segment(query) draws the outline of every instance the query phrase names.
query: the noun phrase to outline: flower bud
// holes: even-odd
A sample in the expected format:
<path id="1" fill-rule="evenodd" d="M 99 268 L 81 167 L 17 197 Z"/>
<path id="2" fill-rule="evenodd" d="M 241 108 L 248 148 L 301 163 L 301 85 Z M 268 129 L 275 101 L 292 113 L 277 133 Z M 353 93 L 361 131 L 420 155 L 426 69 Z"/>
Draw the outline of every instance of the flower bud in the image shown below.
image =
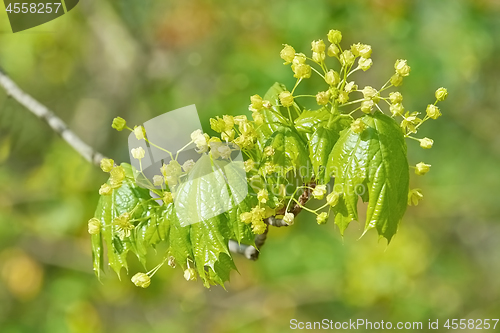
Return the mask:
<path id="1" fill-rule="evenodd" d="M 160 186 L 164 184 L 164 178 L 160 175 L 154 175 L 153 178 L 153 185 L 156 186 Z"/>
<path id="2" fill-rule="evenodd" d="M 311 74 L 311 68 L 309 65 L 305 64 L 299 64 L 295 66 L 294 66 L 293 70 L 295 74 L 294 73 L 294 77 L 299 79 L 310 78 Z"/>
<path id="3" fill-rule="evenodd" d="M 402 103 L 401 102 L 403 101 L 403 97 L 401 93 L 399 92 L 392 92 L 389 94 L 389 98 L 392 104 Z"/>
<path id="4" fill-rule="evenodd" d="M 323 199 L 323 198 L 326 193 L 326 185 L 318 185 L 313 189 L 312 194 L 312 195 L 315 199 L 319 200 Z"/>
<path id="5" fill-rule="evenodd" d="M 354 81 L 350 81 L 352 82 L 347 83 L 344 88 L 344 90 L 348 93 L 352 92 L 353 91 L 358 89 L 358 86 L 356 85 Z"/>
<path id="6" fill-rule="evenodd" d="M 149 276 L 147 274 L 143 273 L 136 273 L 131 279 L 132 282 L 138 287 L 147 288 L 150 284 L 151 281 Z"/>
<path id="7" fill-rule="evenodd" d="M 235 132 L 234 129 L 230 129 L 232 130 L 225 131 L 221 133 L 221 138 L 226 142 L 233 141 L 235 136 Z M 258 112 L 253 112 L 256 113 Z"/>
<path id="8" fill-rule="evenodd" d="M 400 59 L 396 61 L 395 66 L 396 73 L 404 77 L 409 75 L 410 73 L 410 66 L 407 65 L 407 60 L 404 60 Z"/>
<path id="9" fill-rule="evenodd" d="M 225 125 L 224 120 L 218 117 L 216 118 L 210 118 L 210 125 L 213 130 L 218 133 L 221 133 L 223 130 L 224 132 Z"/>
<path id="10" fill-rule="evenodd" d="M 394 117 L 396 116 L 400 116 L 403 114 L 404 110 L 403 104 L 401 103 L 397 103 L 395 104 L 391 104 L 390 107 L 390 111 Z"/>
<path id="11" fill-rule="evenodd" d="M 307 59 L 307 57 L 302 53 L 297 53 L 294 58 L 292 62 L 292 66 L 301 64 L 305 64 Z"/>
<path id="12" fill-rule="evenodd" d="M 273 156 L 275 153 L 275 151 L 273 147 L 271 146 L 266 146 L 264 150 L 264 154 L 267 156 Z"/>
<path id="13" fill-rule="evenodd" d="M 247 173 L 253 170 L 254 166 L 255 166 L 255 162 L 252 160 L 250 159 L 244 162 L 244 168 Z"/>
<path id="14" fill-rule="evenodd" d="M 317 222 L 319 224 L 324 224 L 326 223 L 328 218 L 328 214 L 325 212 L 323 212 L 316 216 Z"/>
<path id="15" fill-rule="evenodd" d="M 448 94 L 447 89 L 442 87 L 438 89 L 437 89 L 435 93 L 435 96 L 438 101 L 443 101 L 447 98 Z"/>
<path id="16" fill-rule="evenodd" d="M 268 191 L 265 189 L 261 189 L 258 193 L 257 195 L 258 201 L 262 203 L 266 203 L 268 199 Z"/>
<path id="17" fill-rule="evenodd" d="M 196 270 L 193 268 L 189 268 L 184 271 L 184 278 L 188 281 L 195 281 L 197 278 L 196 274 Z"/>
<path id="18" fill-rule="evenodd" d="M 363 132 L 366 127 L 366 124 L 361 120 L 363 119 L 359 118 L 352 122 L 350 127 L 353 132 L 357 134 L 359 134 Z"/>
<path id="19" fill-rule="evenodd" d="M 317 63 L 322 63 L 325 59 L 325 52 L 313 52 L 312 55 L 312 60 Z"/>
<path id="20" fill-rule="evenodd" d="M 410 206 L 412 205 L 417 206 L 420 200 L 421 201 L 423 199 L 423 195 L 421 191 L 422 190 L 417 188 L 409 191 L 408 196 L 408 205 Z"/>
<path id="21" fill-rule="evenodd" d="M 284 215 L 283 220 L 287 225 L 291 225 L 294 224 L 294 220 L 295 216 L 293 213 L 288 212 Z"/>
<path id="22" fill-rule="evenodd" d="M 262 114 L 256 111 L 255 110 L 252 114 L 252 116 L 253 120 L 256 125 L 262 125 L 264 122 L 264 118 Z"/>
<path id="23" fill-rule="evenodd" d="M 93 218 L 88 221 L 88 233 L 92 235 L 98 234 L 100 231 L 101 227 L 101 223 L 98 218 Z"/>
<path id="24" fill-rule="evenodd" d="M 340 198 L 340 193 L 336 192 L 332 192 L 327 196 L 326 201 L 327 199 L 327 204 L 333 207 L 337 204 Z"/>
<path id="25" fill-rule="evenodd" d="M 367 114 L 369 114 L 372 110 L 375 104 L 373 100 L 366 100 L 361 103 L 361 111 Z"/>
<path id="26" fill-rule="evenodd" d="M 102 195 L 108 195 L 112 193 L 112 190 L 111 186 L 105 183 L 106 184 L 101 185 L 100 189 L 99 190 L 99 194 Z"/>
<path id="27" fill-rule="evenodd" d="M 366 59 L 370 58 L 372 53 L 372 49 L 370 45 L 362 44 L 359 48 L 358 50 L 359 54 L 361 57 Z"/>
<path id="28" fill-rule="evenodd" d="M 217 152 L 218 152 L 221 158 L 225 159 L 229 159 L 231 156 L 231 151 L 230 147 L 224 144 L 222 144 L 217 148 Z"/>
<path id="29" fill-rule="evenodd" d="M 340 56 L 340 61 L 343 66 L 350 66 L 354 63 L 355 57 L 351 51 L 349 50 L 345 50 Z"/>
<path id="30" fill-rule="evenodd" d="M 284 65 L 290 64 L 293 60 L 295 56 L 295 50 L 292 46 L 285 44 L 284 43 L 284 48 L 282 49 L 280 53 L 280 57 L 284 60 L 285 60 Z"/>
<path id="31" fill-rule="evenodd" d="M 248 108 L 252 111 L 257 111 L 263 108 L 263 102 L 262 97 L 261 97 L 257 94 L 250 97 L 251 103 L 250 108 Z"/>
<path id="32" fill-rule="evenodd" d="M 438 107 L 432 104 L 430 104 L 426 109 L 427 116 L 428 116 L 433 119 L 436 119 L 442 115 Z"/>
<path id="33" fill-rule="evenodd" d="M 403 77 L 397 73 L 396 73 L 391 77 L 390 81 L 393 86 L 397 87 L 402 85 L 403 81 Z"/>
<path id="34" fill-rule="evenodd" d="M 145 139 L 145 129 L 141 126 L 135 126 L 133 131 L 135 135 L 137 140 L 140 140 Z"/>
<path id="35" fill-rule="evenodd" d="M 324 91 L 322 92 L 318 92 L 318 94 L 316 96 L 316 100 L 319 105 L 325 105 L 329 102 L 330 96 L 330 95 L 329 91 Z"/>
<path id="36" fill-rule="evenodd" d="M 332 57 L 337 56 L 340 54 L 340 50 L 338 46 L 334 44 L 331 44 L 328 48 L 327 52 L 328 56 Z"/>
<path id="37" fill-rule="evenodd" d="M 115 117 L 117 118 L 114 118 L 112 124 L 112 128 L 116 129 L 118 131 L 122 131 L 126 126 L 126 122 L 123 118 L 119 117 Z"/>
<path id="38" fill-rule="evenodd" d="M 284 91 L 279 94 L 279 99 L 281 103 L 284 107 L 289 107 L 293 105 L 294 99 L 293 95 L 288 91 Z"/>
<path id="39" fill-rule="evenodd" d="M 184 171 L 185 172 L 189 172 L 195 165 L 195 163 L 193 159 L 189 159 L 183 163 L 182 168 Z"/>
<path id="40" fill-rule="evenodd" d="M 344 91 L 340 91 L 338 96 L 338 100 L 340 104 L 344 104 L 348 102 L 349 100 L 349 96 L 348 92 Z"/>
<path id="41" fill-rule="evenodd" d="M 114 166 L 114 160 L 105 158 L 104 157 L 101 161 L 100 165 L 101 169 L 105 172 L 110 172 Z"/>
<path id="42" fill-rule="evenodd" d="M 358 62 L 359 67 L 364 71 L 370 69 L 373 63 L 372 59 L 370 58 L 360 58 Z"/>
<path id="43" fill-rule="evenodd" d="M 340 31 L 331 29 L 333 30 L 330 30 L 327 35 L 329 42 L 333 44 L 338 44 L 340 43 L 342 39 L 342 35 Z"/>
<path id="44" fill-rule="evenodd" d="M 321 40 L 313 41 L 311 43 L 311 50 L 314 52 L 321 53 L 325 51 L 325 45 L 324 41 L 320 39 Z"/>
<path id="45" fill-rule="evenodd" d="M 340 81 L 339 73 L 333 70 L 329 70 L 325 75 L 325 82 L 331 86 L 336 86 Z"/>
<path id="46" fill-rule="evenodd" d="M 240 220 L 244 223 L 248 224 L 252 222 L 252 217 L 253 217 L 251 213 L 250 212 L 247 212 L 240 214 Z"/>
<path id="47" fill-rule="evenodd" d="M 365 99 L 370 99 L 374 101 L 376 103 L 380 100 L 380 96 L 378 91 L 372 87 L 370 86 L 366 86 L 362 91 L 363 94 Z"/>
<path id="48" fill-rule="evenodd" d="M 432 148 L 433 144 L 433 140 L 429 138 L 425 137 L 425 138 L 419 140 L 421 148 L 428 149 Z"/>
<path id="49" fill-rule="evenodd" d="M 165 205 L 167 205 L 173 202 L 173 196 L 171 192 L 165 192 L 162 199 Z"/>
<path id="50" fill-rule="evenodd" d="M 431 165 L 426 164 L 422 162 L 421 162 L 417 164 L 415 168 L 415 173 L 418 175 L 425 175 L 430 169 Z"/>
<path id="51" fill-rule="evenodd" d="M 131 153 L 133 157 L 134 158 L 140 160 L 145 157 L 145 152 L 143 148 L 141 147 L 137 147 L 139 148 L 135 148 L 131 149 Z"/>

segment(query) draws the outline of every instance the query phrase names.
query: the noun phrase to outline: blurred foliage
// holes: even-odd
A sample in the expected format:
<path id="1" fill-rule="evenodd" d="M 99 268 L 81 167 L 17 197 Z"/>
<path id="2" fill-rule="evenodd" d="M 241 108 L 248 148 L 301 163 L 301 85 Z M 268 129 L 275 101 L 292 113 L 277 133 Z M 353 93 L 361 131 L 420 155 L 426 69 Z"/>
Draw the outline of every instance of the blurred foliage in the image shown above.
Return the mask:
<path id="1" fill-rule="evenodd" d="M 362 227 L 350 229 L 342 240 L 331 224 L 318 227 L 314 221 L 299 217 L 293 227 L 271 231 L 258 263 L 237 259 L 240 275 L 235 273 L 226 289 L 204 290 L 201 284 L 188 282 L 169 268 L 160 269 L 152 286 L 145 290 L 134 287 L 128 279 L 120 281 L 110 273 L 101 285 L 93 275 L 86 221 L 92 216 L 98 196 L 97 189 L 107 176 L 87 163 L 40 121 L 0 91 L 0 332 L 255 332 L 288 332 L 289 320 L 356 319 L 427 322 L 428 318 L 493 318 L 500 313 L 499 297 L 500 207 L 495 193 L 500 184 L 498 169 L 500 162 L 499 64 L 500 3 L 496 0 L 261 1 L 104 1 L 82 2 L 67 15 L 34 29 L 12 34 L 2 5 L 0 17 L 0 64 L 20 86 L 62 117 L 86 142 L 118 161 L 127 161 L 127 138 L 111 129 L 111 120 L 118 115 L 138 124 L 167 111 L 195 103 L 207 131 L 209 118 L 223 113 L 236 114 L 246 112 L 250 95 L 263 92 L 276 80 L 292 85 L 289 66 L 283 66 L 278 54 L 284 42 L 309 53 L 309 40 L 324 38 L 329 28 L 342 29 L 347 43 L 360 41 L 372 45 L 374 65 L 362 83 L 380 86 L 392 70 L 395 58 L 407 59 L 413 70 L 402 88 L 407 109 L 424 111 L 425 103 L 439 86 L 446 86 L 451 96 L 442 106 L 443 117 L 427 126 L 420 134 L 436 140 L 431 151 L 422 151 L 416 142 L 409 142 L 410 163 L 424 162 L 434 165 L 429 175 L 413 179 L 412 187 L 423 188 L 425 199 L 418 207 L 409 209 L 398 234 L 387 249 L 372 233 L 358 240 Z"/>

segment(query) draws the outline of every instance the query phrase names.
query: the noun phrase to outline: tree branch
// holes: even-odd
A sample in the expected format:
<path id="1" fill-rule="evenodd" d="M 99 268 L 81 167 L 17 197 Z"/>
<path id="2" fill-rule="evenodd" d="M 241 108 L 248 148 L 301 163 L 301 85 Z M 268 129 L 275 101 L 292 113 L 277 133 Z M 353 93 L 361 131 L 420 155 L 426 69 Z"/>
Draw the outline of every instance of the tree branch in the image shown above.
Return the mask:
<path id="1" fill-rule="evenodd" d="M 274 216 L 270 216 L 264 220 L 267 226 L 266 230 L 263 234 L 255 236 L 255 246 L 243 244 L 239 244 L 233 240 L 229 240 L 229 248 L 231 252 L 244 255 L 247 259 L 256 261 L 258 259 L 261 247 L 264 245 L 267 238 L 267 234 L 270 226 L 279 227 L 285 227 L 290 226 L 282 219 L 276 219 L 276 216 L 285 214 L 286 207 L 284 207 Z M 316 185 L 316 181 L 312 181 L 307 184 L 307 187 L 297 200 L 298 201 L 288 213 L 292 213 L 295 217 L 302 211 L 303 207 L 307 202 L 313 189 Z"/>
<path id="2" fill-rule="evenodd" d="M 68 127 L 65 122 L 55 115 L 52 111 L 19 88 L 17 84 L 0 68 L 0 86 L 6 91 L 7 95 L 11 97 L 33 114 L 44 121 L 58 134 L 77 152 L 86 160 L 91 163 L 98 166 L 105 156 L 95 150 L 83 141 L 72 131 Z"/>
<path id="3" fill-rule="evenodd" d="M 89 162 L 99 167 L 101 160 L 106 157 L 95 150 L 90 146 L 84 142 L 72 131 L 68 127 L 65 122 L 55 115 L 52 111 L 19 88 L 17 84 L 0 68 L 0 86 L 6 91 L 7 95 L 11 97 L 33 114 L 44 121 L 72 147 L 77 152 Z M 259 250 L 264 245 L 267 238 L 267 234 L 270 226 L 279 227 L 285 227 L 289 225 L 282 219 L 277 219 L 274 215 L 264 220 L 267 226 L 266 230 L 263 234 L 255 236 L 255 246 L 243 244 L 239 244 L 233 240 L 229 240 L 229 250 L 234 253 L 243 254 L 248 260 L 257 260 L 259 256 Z M 298 215 L 309 198 L 311 192 L 310 188 L 314 188 L 316 184 L 314 181 L 308 184 L 309 188 L 303 191 L 297 202 L 289 212 L 294 214 L 294 217 Z M 285 208 L 284 208 L 275 215 L 285 215 Z M 154 193 L 150 192 L 153 197 L 157 197 Z M 162 204 L 161 200 L 156 201 Z"/>

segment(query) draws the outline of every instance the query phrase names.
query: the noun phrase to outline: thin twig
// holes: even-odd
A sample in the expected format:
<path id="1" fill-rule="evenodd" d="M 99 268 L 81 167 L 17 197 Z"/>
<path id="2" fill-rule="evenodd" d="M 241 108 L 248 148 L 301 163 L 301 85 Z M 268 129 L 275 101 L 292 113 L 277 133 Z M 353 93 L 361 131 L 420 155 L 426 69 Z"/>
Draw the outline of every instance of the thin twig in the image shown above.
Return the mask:
<path id="1" fill-rule="evenodd" d="M 105 156 L 95 150 L 90 146 L 84 142 L 72 131 L 68 127 L 65 122 L 58 117 L 50 110 L 21 89 L 18 86 L 0 67 L 0 86 L 6 91 L 7 95 L 11 97 L 33 114 L 44 121 L 86 160 L 91 163 L 98 166 Z"/>

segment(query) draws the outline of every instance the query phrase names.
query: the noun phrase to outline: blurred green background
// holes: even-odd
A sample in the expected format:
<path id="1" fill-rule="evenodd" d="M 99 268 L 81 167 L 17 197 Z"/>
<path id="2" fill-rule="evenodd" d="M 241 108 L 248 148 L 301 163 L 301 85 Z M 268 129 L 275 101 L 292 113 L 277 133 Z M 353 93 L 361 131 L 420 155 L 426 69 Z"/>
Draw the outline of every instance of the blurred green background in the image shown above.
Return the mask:
<path id="1" fill-rule="evenodd" d="M 423 321 L 453 318 L 498 318 L 500 314 L 500 206 L 496 191 L 500 185 L 500 122 L 499 103 L 500 1 L 492 0 L 256 1 L 85 1 L 59 20 L 13 35 L 2 4 L 0 8 L 0 65 L 21 87 L 50 108 L 90 145 L 118 161 L 127 161 L 127 134 L 111 130 L 111 120 L 118 115 L 137 125 L 164 112 L 195 103 L 205 126 L 213 115 L 246 113 L 250 94 L 263 94 L 276 80 L 292 86 L 294 80 L 289 66 L 283 66 L 279 54 L 283 43 L 291 44 L 299 51 L 310 53 L 310 40 L 326 37 L 329 28 L 342 30 L 345 46 L 360 41 L 373 46 L 374 67 L 364 75 L 354 75 L 359 84 L 379 87 L 392 75 L 395 59 L 407 59 L 413 71 L 402 87 L 407 110 L 424 111 L 437 87 L 447 86 L 450 97 L 441 104 L 442 117 L 425 125 L 419 134 L 436 140 L 432 150 L 421 150 L 416 142 L 408 142 L 410 164 L 424 161 L 433 167 L 425 177 L 412 177 L 412 187 L 422 188 L 426 199 L 417 207 L 409 208 L 398 234 L 388 248 L 373 231 L 358 241 L 363 225 L 353 222 L 343 240 L 332 223 L 322 226 L 302 215 L 293 227 L 272 230 L 258 262 L 235 258 L 240 274 L 234 273 L 226 291 L 221 288 L 204 289 L 200 283 L 185 282 L 179 269 L 161 268 L 149 289 L 137 289 L 124 273 L 121 281 L 110 271 L 99 284 L 92 271 L 87 221 L 92 216 L 98 199 L 97 190 L 107 175 L 87 163 L 43 123 L 0 91 L 0 332 L 274 332 L 289 331 L 289 320 L 310 321 L 328 318 L 337 321 L 362 318 L 374 321 Z M 133 273 L 141 269 L 135 259 L 131 259 Z"/>

